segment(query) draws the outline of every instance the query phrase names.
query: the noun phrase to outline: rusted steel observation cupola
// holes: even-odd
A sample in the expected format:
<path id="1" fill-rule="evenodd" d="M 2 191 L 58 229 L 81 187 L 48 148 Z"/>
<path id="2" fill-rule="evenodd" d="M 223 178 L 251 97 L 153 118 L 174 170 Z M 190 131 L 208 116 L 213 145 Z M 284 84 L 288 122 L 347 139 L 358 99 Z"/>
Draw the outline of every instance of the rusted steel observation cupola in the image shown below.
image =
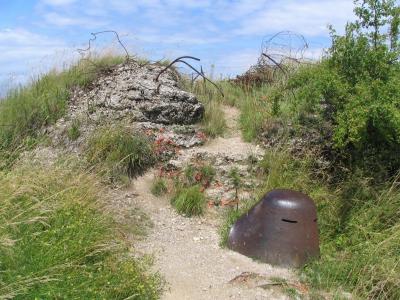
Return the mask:
<path id="1" fill-rule="evenodd" d="M 231 229 L 229 234 L 228 243 L 229 248 L 242 254 L 271 264 L 289 267 L 300 267 L 306 263 L 309 259 L 319 257 L 319 236 L 318 232 L 316 207 L 312 199 L 305 194 L 291 190 L 277 189 L 268 193 L 251 209 L 236 222 Z"/>

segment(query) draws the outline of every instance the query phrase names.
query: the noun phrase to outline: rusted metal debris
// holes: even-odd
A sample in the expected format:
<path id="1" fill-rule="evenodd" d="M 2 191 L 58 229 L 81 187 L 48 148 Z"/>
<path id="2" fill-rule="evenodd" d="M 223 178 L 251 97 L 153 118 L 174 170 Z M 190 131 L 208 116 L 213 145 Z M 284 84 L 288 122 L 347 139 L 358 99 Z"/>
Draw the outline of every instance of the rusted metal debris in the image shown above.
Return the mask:
<path id="1" fill-rule="evenodd" d="M 128 51 L 124 44 L 122 42 L 117 32 L 113 30 L 106 30 L 104 31 L 103 31 L 92 33 L 91 34 L 93 37 L 89 39 L 88 43 L 88 47 L 84 49 L 77 49 L 78 52 L 83 56 L 91 51 L 92 43 L 93 42 L 97 39 L 97 35 L 103 34 L 106 33 L 113 33 L 115 36 L 119 44 L 123 49 L 125 53 L 126 60 L 128 61 L 130 58 L 129 52 Z"/>
<path id="2" fill-rule="evenodd" d="M 300 267 L 311 259 L 319 256 L 319 239 L 316 208 L 314 202 L 306 195 L 302 193 L 290 190 L 278 189 L 268 193 L 247 213 L 240 218 L 233 226 L 230 231 L 228 241 L 228 247 L 233 250 L 245 255 L 271 264 L 290 267 Z"/>
<path id="3" fill-rule="evenodd" d="M 189 56 L 181 56 L 176 59 L 163 69 L 161 70 L 155 79 L 156 82 L 158 82 L 161 75 L 175 64 L 178 63 L 182 63 L 186 65 L 191 69 L 199 76 L 203 78 L 204 82 L 208 82 L 212 84 L 221 94 L 224 98 L 224 94 L 221 88 L 216 84 L 208 78 L 205 75 L 201 66 L 201 71 L 199 71 L 190 64 L 183 59 L 190 59 L 198 61 L 200 61 L 200 59 L 195 57 Z M 159 90 L 160 85 L 159 85 L 157 90 Z"/>
<path id="4" fill-rule="evenodd" d="M 256 64 L 252 66 L 242 75 L 237 76 L 233 81 L 238 84 L 244 87 L 260 86 L 261 84 L 268 83 L 272 83 L 282 77 L 286 77 L 288 74 L 291 66 L 305 62 L 304 57 L 305 52 L 308 48 L 308 44 L 303 35 L 288 31 L 283 31 L 263 40 L 259 58 Z"/>

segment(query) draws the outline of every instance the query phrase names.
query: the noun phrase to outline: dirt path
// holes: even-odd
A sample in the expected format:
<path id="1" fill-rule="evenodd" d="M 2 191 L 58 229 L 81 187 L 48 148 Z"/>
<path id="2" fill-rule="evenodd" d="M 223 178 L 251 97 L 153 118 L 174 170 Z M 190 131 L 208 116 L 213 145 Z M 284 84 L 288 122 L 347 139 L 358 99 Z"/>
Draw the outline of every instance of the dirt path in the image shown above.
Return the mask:
<path id="1" fill-rule="evenodd" d="M 167 292 L 163 295 L 163 299 L 188 299 L 192 300 L 201 299 L 289 299 L 281 290 L 270 288 L 266 289 L 258 286 L 269 286 L 271 276 L 294 280 L 295 276 L 291 271 L 256 262 L 244 256 L 232 251 L 220 248 L 218 232 L 219 217 L 209 212 L 201 218 L 187 218 L 179 215 L 172 209 L 167 198 L 154 197 L 150 192 L 150 188 L 155 172 L 151 171 L 134 182 L 128 192 L 132 195 L 132 204 L 142 209 L 151 219 L 154 225 L 148 236 L 141 240 L 133 242 L 136 251 L 142 254 L 155 254 L 155 269 L 160 271 L 167 281 Z M 183 151 L 177 159 L 183 163 L 198 153 L 205 153 L 232 158 L 232 163 L 252 153 L 257 153 L 261 151 L 258 147 L 244 142 L 241 138 L 237 125 L 238 112 L 235 108 L 225 107 L 224 112 L 227 119 L 228 131 L 226 137 L 215 139 L 201 147 L 196 147 Z"/>

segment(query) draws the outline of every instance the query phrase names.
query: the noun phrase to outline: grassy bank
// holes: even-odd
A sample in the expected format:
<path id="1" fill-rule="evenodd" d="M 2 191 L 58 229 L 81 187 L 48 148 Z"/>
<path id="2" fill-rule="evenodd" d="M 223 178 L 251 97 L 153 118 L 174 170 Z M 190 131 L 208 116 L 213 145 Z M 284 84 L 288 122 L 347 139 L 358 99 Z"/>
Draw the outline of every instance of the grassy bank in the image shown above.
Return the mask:
<path id="1" fill-rule="evenodd" d="M 348 290 L 361 299 L 400 299 L 400 242 L 400 218 L 399 211 L 400 187 L 399 182 L 400 160 L 400 128 L 399 115 L 400 99 L 399 28 L 400 12 L 393 2 L 373 1 L 356 2 L 355 13 L 359 20 L 346 26 L 344 36 L 339 35 L 331 28 L 332 47 L 321 61 L 310 64 L 300 64 L 274 83 L 242 86 L 229 82 L 222 83 L 226 97 L 223 101 L 240 108 L 242 133 L 245 139 L 265 142 L 269 147 L 265 156 L 259 167 L 262 171 L 259 175 L 264 184 L 254 192 L 254 199 L 259 199 L 262 194 L 274 188 L 290 188 L 304 192 L 312 197 L 317 204 L 321 243 L 321 258 L 301 269 L 305 279 L 313 288 L 333 291 Z M 222 244 L 226 243 L 226 238 L 229 228 L 238 217 L 247 211 L 256 200 L 248 200 L 239 212 L 229 211 L 221 231 Z M 374 22 L 368 23 L 372 15 L 376 17 Z"/>
<path id="2" fill-rule="evenodd" d="M 400 186 L 398 181 L 380 185 L 373 185 L 367 177 L 357 174 L 339 183 L 333 185 L 321 179 L 313 168 L 314 156 L 310 154 L 301 158 L 292 156 L 289 151 L 282 149 L 268 150 L 264 158 L 259 165 L 261 172 L 259 176 L 263 183 L 261 187 L 254 191 L 253 197 L 241 203 L 239 210 L 229 209 L 226 213 L 225 221 L 220 229 L 221 245 L 225 247 L 230 227 L 235 221 L 252 207 L 264 193 L 277 188 L 287 188 L 301 191 L 311 196 L 317 204 L 318 212 L 318 220 L 320 232 L 321 258 L 307 265 L 300 272 L 307 276 L 302 277 L 315 291 L 316 296 L 320 290 L 330 291 L 334 294 L 341 290 L 352 291 L 354 295 L 364 299 L 398 299 L 400 295 L 400 266 L 398 262 L 400 253 L 400 217 L 398 208 L 400 204 Z"/>
<path id="3" fill-rule="evenodd" d="M 132 258 L 118 233 L 117 226 L 103 209 L 102 200 L 103 189 L 95 177 L 73 166 L 59 166 L 49 169 L 31 165 L 23 165 L 7 173 L 0 173 L 0 199 L 1 203 L 0 216 L 0 254 L 1 258 L 0 271 L 0 299 L 53 299 L 57 298 L 78 299 L 157 299 L 160 294 L 160 278 L 156 275 L 148 272 L 149 262 Z"/>
<path id="4" fill-rule="evenodd" d="M 75 86 L 86 87 L 97 78 L 97 76 L 109 68 L 124 61 L 124 57 L 114 56 L 105 56 L 100 58 L 94 58 L 90 61 L 88 60 L 83 60 L 63 71 L 52 71 L 34 80 L 26 86 L 15 89 L 9 92 L 5 99 L 0 102 L 0 154 L 1 162 L 0 167 L 8 166 L 18 155 L 22 150 L 30 148 L 37 143 L 40 136 L 40 129 L 55 122 L 66 113 L 68 101 L 71 89 Z"/>
<path id="5" fill-rule="evenodd" d="M 10 91 L 8 95 L 0 104 L 0 272 L 0 299 L 156 299 L 160 297 L 163 284 L 159 275 L 148 271 L 152 262 L 147 258 L 133 258 L 133 254 L 123 237 L 121 225 L 116 224 L 104 208 L 106 189 L 99 181 L 103 178 L 77 163 L 66 162 L 45 166 L 27 163 L 26 159 L 17 160 L 21 152 L 31 149 L 46 138 L 41 130 L 65 115 L 71 90 L 75 87 L 87 87 L 103 72 L 125 59 L 121 57 L 109 56 L 87 60 L 83 60 L 63 71 L 53 71 L 33 81 L 29 85 Z M 135 136 L 119 128 L 99 130 L 90 140 L 86 155 L 90 166 L 94 165 L 114 178 L 136 176 L 153 161 L 151 144 L 141 136 Z M 79 123 L 74 123 L 68 131 L 68 137 L 72 140 L 79 138 Z M 130 225 L 129 232 L 143 232 L 142 223 Z"/>
<path id="6" fill-rule="evenodd" d="M 103 126 L 97 130 L 89 137 L 87 147 L 85 152 L 88 164 L 96 168 L 97 172 L 106 176 L 110 182 L 128 183 L 130 179 L 141 175 L 150 167 L 155 163 L 156 159 L 152 143 L 143 133 L 137 132 L 133 132 L 121 124 Z"/>

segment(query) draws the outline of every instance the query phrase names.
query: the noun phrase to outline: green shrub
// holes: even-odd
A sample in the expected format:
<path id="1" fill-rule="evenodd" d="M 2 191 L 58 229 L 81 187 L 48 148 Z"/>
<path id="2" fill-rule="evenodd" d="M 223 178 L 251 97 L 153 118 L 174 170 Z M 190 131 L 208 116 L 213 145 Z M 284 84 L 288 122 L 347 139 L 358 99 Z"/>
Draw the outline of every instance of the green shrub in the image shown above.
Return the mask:
<path id="1" fill-rule="evenodd" d="M 289 102 L 292 112 L 291 122 L 296 121 L 310 132 L 319 131 L 328 142 L 332 156 L 340 158 L 347 168 L 370 170 L 370 175 L 378 179 L 386 179 L 395 174 L 400 167 L 400 119 L 399 108 L 400 81 L 399 42 L 398 38 L 400 11 L 393 1 L 368 0 L 356 1 L 355 11 L 358 18 L 356 22 L 347 24 L 344 36 L 340 36 L 331 28 L 332 45 L 327 56 L 319 63 L 309 66 L 304 66 L 290 76 L 284 90 L 290 90 L 291 94 L 282 93 L 280 103 Z M 330 122 L 333 134 L 325 132 L 321 123 Z M 313 125 L 307 122 L 310 118 L 314 119 Z"/>
<path id="2" fill-rule="evenodd" d="M 167 183 L 166 183 L 165 179 L 158 177 L 153 181 L 151 189 L 151 193 L 156 196 L 160 196 L 164 194 L 168 191 Z"/>
<path id="3" fill-rule="evenodd" d="M 161 282 L 159 276 L 149 272 L 150 263 L 140 259 L 134 259 L 118 236 L 116 225 L 110 216 L 106 214 L 100 200 L 103 191 L 96 178 L 75 167 L 67 166 L 58 166 L 50 169 L 29 165 L 23 165 L 7 173 L 0 173 L 0 199 L 1 203 L 0 214 L 0 254 L 1 258 L 0 271 L 0 298 L 9 299 L 56 299 L 60 298 L 77 299 L 158 299 L 161 292 Z"/>
<path id="4" fill-rule="evenodd" d="M 94 165 L 106 168 L 108 174 L 112 180 L 118 179 L 122 176 L 127 176 L 133 178 L 144 173 L 150 167 L 155 163 L 155 156 L 152 145 L 146 136 L 138 132 L 134 133 L 127 129 L 121 126 L 105 127 L 95 131 L 89 139 L 86 154 L 87 159 L 90 165 Z"/>
<path id="5" fill-rule="evenodd" d="M 187 216 L 191 216 L 202 215 L 205 209 L 206 201 L 205 195 L 201 191 L 200 186 L 196 185 L 195 186 L 178 188 L 175 194 L 171 200 L 171 204 L 174 206 L 178 213 L 183 214 Z"/>

